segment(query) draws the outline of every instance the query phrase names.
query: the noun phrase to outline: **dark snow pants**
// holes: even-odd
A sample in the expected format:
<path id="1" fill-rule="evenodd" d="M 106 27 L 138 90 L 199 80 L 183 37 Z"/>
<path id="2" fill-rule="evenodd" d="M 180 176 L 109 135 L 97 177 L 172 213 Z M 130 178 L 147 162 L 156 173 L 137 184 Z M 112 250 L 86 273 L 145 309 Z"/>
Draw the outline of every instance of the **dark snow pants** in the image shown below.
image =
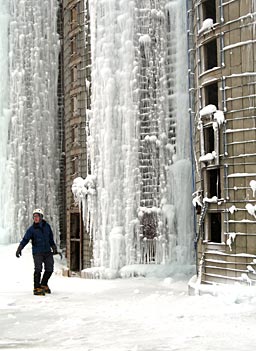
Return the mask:
<path id="1" fill-rule="evenodd" d="M 37 253 L 33 255 L 34 263 L 34 288 L 38 288 L 42 285 L 47 286 L 49 278 L 50 278 L 53 272 L 54 262 L 52 251 L 48 253 Z M 41 275 L 43 267 L 43 263 L 44 265 L 44 273 L 41 282 Z"/>

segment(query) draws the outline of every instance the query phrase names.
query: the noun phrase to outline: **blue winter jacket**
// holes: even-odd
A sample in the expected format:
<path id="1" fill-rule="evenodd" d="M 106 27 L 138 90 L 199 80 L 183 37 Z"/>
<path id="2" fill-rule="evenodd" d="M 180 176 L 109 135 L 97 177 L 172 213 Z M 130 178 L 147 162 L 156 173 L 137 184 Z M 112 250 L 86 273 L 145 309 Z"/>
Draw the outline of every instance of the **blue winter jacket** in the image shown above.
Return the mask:
<path id="1" fill-rule="evenodd" d="M 54 242 L 52 230 L 49 224 L 44 220 L 43 220 L 38 223 L 33 223 L 27 230 L 23 238 L 20 243 L 23 249 L 31 239 L 32 243 L 32 252 L 33 254 L 40 253 L 46 253 L 51 252 L 51 247 L 56 246 L 55 242 Z"/>

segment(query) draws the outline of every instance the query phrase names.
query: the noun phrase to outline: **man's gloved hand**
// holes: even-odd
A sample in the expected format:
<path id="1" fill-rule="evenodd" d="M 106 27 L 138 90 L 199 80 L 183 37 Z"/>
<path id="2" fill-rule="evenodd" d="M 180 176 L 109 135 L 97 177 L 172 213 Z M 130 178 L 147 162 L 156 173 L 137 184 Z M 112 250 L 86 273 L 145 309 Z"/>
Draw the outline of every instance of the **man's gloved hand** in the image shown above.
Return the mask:
<path id="1" fill-rule="evenodd" d="M 22 247 L 20 244 L 19 247 L 17 249 L 16 253 L 16 257 L 19 258 L 22 254 L 21 255 Z"/>
<path id="2" fill-rule="evenodd" d="M 52 249 L 53 255 L 59 254 L 58 253 L 56 245 L 55 245 L 51 247 Z"/>

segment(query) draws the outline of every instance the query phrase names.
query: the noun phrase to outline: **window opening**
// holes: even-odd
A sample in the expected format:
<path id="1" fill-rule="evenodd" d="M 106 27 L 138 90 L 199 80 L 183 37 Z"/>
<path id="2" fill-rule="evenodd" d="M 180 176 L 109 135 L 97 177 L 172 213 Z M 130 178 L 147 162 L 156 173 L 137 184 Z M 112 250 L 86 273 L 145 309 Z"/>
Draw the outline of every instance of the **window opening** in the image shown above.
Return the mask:
<path id="1" fill-rule="evenodd" d="M 79 239 L 80 237 L 80 214 L 78 213 L 71 213 L 70 222 L 70 234 L 72 240 L 72 238 Z"/>
<path id="2" fill-rule="evenodd" d="M 72 143 L 75 144 L 79 144 L 79 129 L 77 125 L 75 125 L 72 129 L 71 131 Z"/>
<path id="3" fill-rule="evenodd" d="M 217 41 L 218 40 L 214 39 L 204 45 L 204 52 L 205 66 L 205 70 L 207 70 L 217 67 Z"/>
<path id="4" fill-rule="evenodd" d="M 71 29 L 72 29 L 77 25 L 78 15 L 77 7 L 76 6 L 74 7 L 70 10 L 70 15 Z"/>
<path id="5" fill-rule="evenodd" d="M 217 212 L 219 213 L 209 213 L 210 237 L 210 241 L 213 242 L 220 243 L 222 242 L 221 237 L 221 213 Z"/>
<path id="6" fill-rule="evenodd" d="M 216 82 L 205 86 L 204 91 L 205 89 L 205 105 L 207 105 L 211 104 L 215 105 L 218 110 L 218 83 Z"/>
<path id="7" fill-rule="evenodd" d="M 221 198 L 220 178 L 220 169 L 218 168 L 214 168 L 216 169 L 207 170 L 208 186 L 208 197 L 211 198 L 215 196 L 217 196 L 218 199 Z"/>
<path id="8" fill-rule="evenodd" d="M 71 41 L 71 55 L 75 55 L 77 52 L 77 40 L 76 36 L 72 38 Z"/>
<path id="9" fill-rule="evenodd" d="M 205 153 L 212 153 L 215 149 L 215 145 L 214 130 L 211 123 L 211 125 L 204 128 L 204 143 Z"/>
<path id="10" fill-rule="evenodd" d="M 206 18 L 211 18 L 213 21 L 213 23 L 216 23 L 216 1 L 214 0 L 206 0 L 202 3 L 203 13 L 203 20 L 208 19 Z"/>
<path id="11" fill-rule="evenodd" d="M 71 111 L 72 115 L 77 115 L 78 113 L 78 101 L 77 96 L 73 96 L 71 99 Z"/>
<path id="12" fill-rule="evenodd" d="M 77 175 L 78 173 L 79 164 L 79 160 L 78 156 L 77 156 L 73 158 L 72 161 L 72 173 L 73 175 Z"/>
<path id="13" fill-rule="evenodd" d="M 76 83 L 77 82 L 78 74 L 77 66 L 73 66 L 75 67 L 72 67 L 71 71 L 71 75 L 72 83 Z"/>

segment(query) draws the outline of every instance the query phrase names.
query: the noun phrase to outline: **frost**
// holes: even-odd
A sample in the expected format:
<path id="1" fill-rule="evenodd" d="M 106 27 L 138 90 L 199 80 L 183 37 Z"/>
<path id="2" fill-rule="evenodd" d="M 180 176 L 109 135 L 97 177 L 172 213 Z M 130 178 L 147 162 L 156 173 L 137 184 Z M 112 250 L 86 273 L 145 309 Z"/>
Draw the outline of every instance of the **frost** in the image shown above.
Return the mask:
<path id="1" fill-rule="evenodd" d="M 149 35 L 147 34 L 144 35 L 139 38 L 139 42 L 144 44 L 145 45 L 150 45 L 151 41 L 151 39 Z"/>

